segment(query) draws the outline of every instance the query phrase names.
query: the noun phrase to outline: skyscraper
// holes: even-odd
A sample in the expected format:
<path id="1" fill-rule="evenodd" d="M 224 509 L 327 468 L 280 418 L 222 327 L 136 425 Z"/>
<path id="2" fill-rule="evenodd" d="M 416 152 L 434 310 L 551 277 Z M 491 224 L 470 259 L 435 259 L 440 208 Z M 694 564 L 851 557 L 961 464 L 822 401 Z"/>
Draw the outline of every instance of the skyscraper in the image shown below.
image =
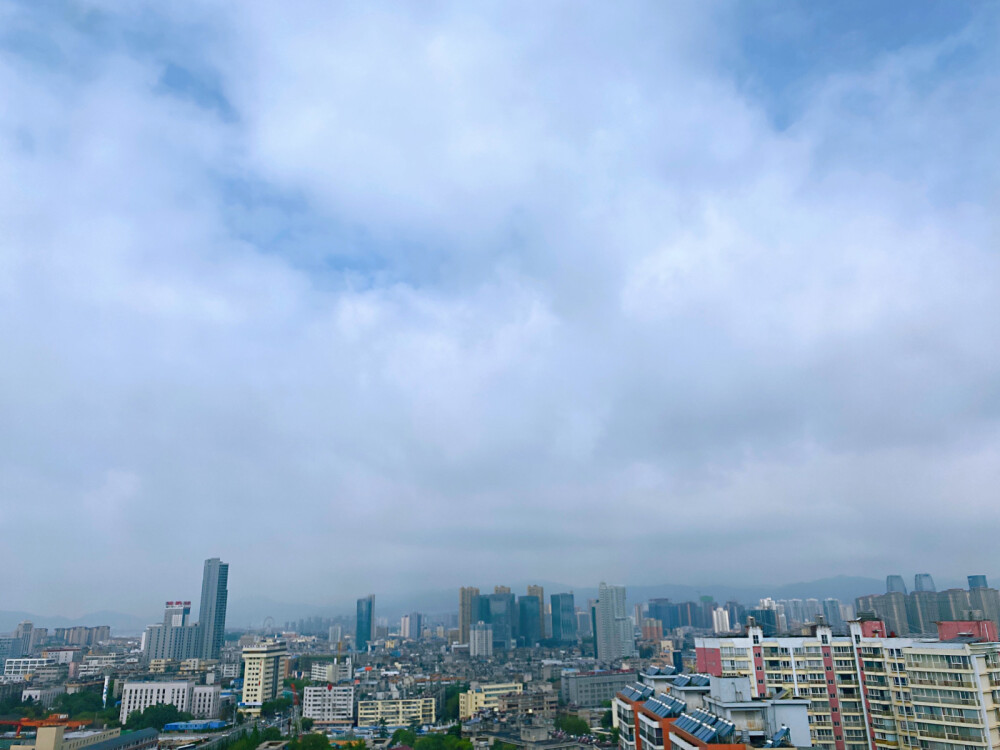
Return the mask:
<path id="1" fill-rule="evenodd" d="M 479 589 L 475 587 L 460 587 L 459 616 L 459 643 L 469 643 L 470 626 L 479 620 Z"/>
<path id="2" fill-rule="evenodd" d="M 540 625 L 541 600 L 535 595 L 526 595 L 518 598 L 517 606 L 518 612 L 518 643 L 526 647 L 533 647 L 542 639 Z"/>
<path id="3" fill-rule="evenodd" d="M 363 651 L 367 651 L 369 643 L 375 638 L 374 594 L 357 599 L 357 612 L 356 629 L 355 650 L 359 652 Z"/>
<path id="4" fill-rule="evenodd" d="M 987 578 L 985 575 L 968 575 L 968 583 L 969 589 L 986 588 L 988 587 Z"/>
<path id="5" fill-rule="evenodd" d="M 228 594 L 228 564 L 222 562 L 218 557 L 205 560 L 204 567 L 199 620 L 201 643 L 200 653 L 202 659 L 219 659 L 224 641 Z"/>
<path id="6" fill-rule="evenodd" d="M 842 634 L 846 632 L 840 609 L 840 601 L 835 598 L 828 598 L 823 601 L 823 612 L 827 625 L 837 634 Z"/>
<path id="7" fill-rule="evenodd" d="M 575 643 L 577 639 L 577 618 L 574 601 L 574 595 L 570 593 L 551 594 L 552 626 L 552 639 L 562 643 Z"/>
<path id="8" fill-rule="evenodd" d="M 529 585 L 527 588 L 527 595 L 537 597 L 540 603 L 539 622 L 539 632 L 540 636 L 539 640 L 546 638 L 545 619 L 545 605 L 544 590 L 543 586 L 537 585 Z"/>
<path id="9" fill-rule="evenodd" d="M 914 581 L 914 592 L 932 592 L 936 591 L 935 585 L 932 576 L 928 573 L 915 574 Z"/>
<path id="10" fill-rule="evenodd" d="M 901 593 L 905 595 L 907 593 L 904 581 L 901 575 L 888 575 L 886 581 L 886 593 Z"/>
<path id="11" fill-rule="evenodd" d="M 495 593 L 490 595 L 479 597 L 479 615 L 476 619 L 492 626 L 492 630 L 494 642 L 494 651 L 509 649 L 512 641 L 516 640 L 518 623 L 516 617 L 515 596 L 510 593 Z"/>
<path id="12" fill-rule="evenodd" d="M 626 614 L 626 590 L 624 586 L 615 586 L 601 582 L 595 613 L 595 641 L 598 660 L 609 663 L 635 654 L 634 629 Z"/>

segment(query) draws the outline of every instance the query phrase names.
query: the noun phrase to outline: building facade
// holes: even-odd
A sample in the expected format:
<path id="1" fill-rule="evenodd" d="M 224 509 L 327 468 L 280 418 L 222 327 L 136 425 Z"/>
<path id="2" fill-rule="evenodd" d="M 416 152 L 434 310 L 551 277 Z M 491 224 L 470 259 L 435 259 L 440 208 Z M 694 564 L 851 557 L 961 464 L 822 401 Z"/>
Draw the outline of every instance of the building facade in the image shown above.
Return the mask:
<path id="1" fill-rule="evenodd" d="M 477 658 L 490 658 L 493 654 L 493 633 L 492 626 L 481 621 L 471 626 L 468 640 L 470 657 Z"/>
<path id="2" fill-rule="evenodd" d="M 375 639 L 376 635 L 375 629 L 374 594 L 357 600 L 356 615 L 356 627 L 355 650 L 359 652 L 367 651 L 369 643 Z"/>
<path id="3" fill-rule="evenodd" d="M 414 698 L 412 699 L 358 701 L 358 709 L 357 722 L 359 727 L 376 726 L 382 721 L 391 726 L 400 726 L 433 724 L 436 719 L 435 698 Z"/>
<path id="4" fill-rule="evenodd" d="M 511 694 L 519 694 L 523 692 L 523 684 L 516 682 L 507 683 L 485 684 L 472 683 L 469 690 L 459 694 L 459 717 L 463 720 L 469 719 L 481 710 L 499 710 L 501 696 Z"/>
<path id="5" fill-rule="evenodd" d="M 263 703 L 274 700 L 278 695 L 285 675 L 287 663 L 287 648 L 285 642 L 279 639 L 269 639 L 243 647 L 242 658 L 244 663 L 243 690 L 242 700 L 239 707 L 242 712 L 258 716 Z"/>
<path id="6" fill-rule="evenodd" d="M 597 708 L 606 702 L 614 699 L 616 695 L 626 684 L 637 680 L 637 670 L 613 670 L 615 671 L 579 672 L 563 671 L 560 682 L 560 696 L 563 703 L 583 708 Z"/>
<path id="7" fill-rule="evenodd" d="M 205 559 L 199 616 L 199 630 L 200 643 L 198 656 L 203 659 L 219 659 L 224 640 L 228 595 L 228 576 L 229 566 L 218 558 Z"/>
<path id="8" fill-rule="evenodd" d="M 598 660 L 608 663 L 633 656 L 635 652 L 634 628 L 626 613 L 626 590 L 624 586 L 615 586 L 601 582 L 595 613 L 595 640 Z"/>
<path id="9" fill-rule="evenodd" d="M 469 643 L 470 631 L 471 625 L 475 623 L 479 620 L 479 589 L 475 587 L 460 587 L 459 615 L 459 642 L 464 644 Z"/>
<path id="10" fill-rule="evenodd" d="M 942 622 L 939 627 L 939 639 L 888 636 L 887 625 L 879 620 L 851 621 L 849 636 L 835 636 L 828 626 L 817 626 L 813 635 L 798 637 L 766 637 L 760 628 L 750 627 L 745 637 L 719 638 L 696 638 L 698 669 L 713 675 L 749 677 L 753 696 L 784 695 L 808 698 L 812 744 L 824 750 L 967 750 L 1000 747 L 1000 644 L 996 644 L 996 627 L 989 621 Z"/>
<path id="11" fill-rule="evenodd" d="M 562 644 L 571 644 L 577 642 L 577 614 L 575 608 L 574 595 L 570 593 L 551 594 L 551 609 L 552 627 L 551 638 Z"/>
<path id="12" fill-rule="evenodd" d="M 305 686 L 302 707 L 303 717 L 312 719 L 319 725 L 336 726 L 348 726 L 352 724 L 354 715 L 354 687 L 350 685 L 330 685 L 320 686 Z"/>

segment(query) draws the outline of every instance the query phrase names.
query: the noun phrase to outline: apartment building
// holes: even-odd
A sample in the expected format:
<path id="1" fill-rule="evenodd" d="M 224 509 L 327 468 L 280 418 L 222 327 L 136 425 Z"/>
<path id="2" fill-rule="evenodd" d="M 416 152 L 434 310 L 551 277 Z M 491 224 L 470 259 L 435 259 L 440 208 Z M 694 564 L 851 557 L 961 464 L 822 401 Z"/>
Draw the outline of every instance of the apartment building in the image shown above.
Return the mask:
<path id="1" fill-rule="evenodd" d="M 1000 747 L 1000 647 L 995 624 L 986 620 L 940 622 L 938 638 L 890 637 L 882 620 L 864 619 L 849 622 L 850 636 L 834 636 L 829 626 L 817 625 L 811 635 L 799 637 L 765 637 L 760 627 L 749 625 L 746 636 L 725 638 L 695 638 L 698 669 L 714 676 L 748 676 L 754 697 L 786 695 L 808 698 L 812 744 L 823 750 L 975 750 Z"/>
<path id="2" fill-rule="evenodd" d="M 433 724 L 436 719 L 435 702 L 434 698 L 417 698 L 413 699 L 359 701 L 358 705 L 357 722 L 359 727 L 378 725 L 383 719 L 388 726 L 406 726 L 414 723 L 421 724 Z"/>
<path id="3" fill-rule="evenodd" d="M 349 726 L 353 723 L 354 711 L 354 687 L 350 685 L 336 685 L 328 684 L 321 686 L 308 686 L 304 688 L 303 705 L 303 717 L 312 719 L 320 726 L 332 726 L 336 725 Z"/>
<path id="4" fill-rule="evenodd" d="M 129 715 L 136 711 L 140 712 L 153 705 L 162 704 L 175 705 L 180 712 L 189 712 L 197 718 L 213 719 L 219 717 L 221 701 L 221 690 L 219 685 L 197 685 L 188 679 L 178 681 L 144 682 L 126 682 L 122 691 L 121 700 L 120 721 L 124 725 Z"/>
<path id="5" fill-rule="evenodd" d="M 481 710 L 487 709 L 498 710 L 501 697 L 510 694 L 519 694 L 523 692 L 523 684 L 515 682 L 510 683 L 504 683 L 486 684 L 472 683 L 468 691 L 459 694 L 459 717 L 463 720 L 469 719 Z"/>

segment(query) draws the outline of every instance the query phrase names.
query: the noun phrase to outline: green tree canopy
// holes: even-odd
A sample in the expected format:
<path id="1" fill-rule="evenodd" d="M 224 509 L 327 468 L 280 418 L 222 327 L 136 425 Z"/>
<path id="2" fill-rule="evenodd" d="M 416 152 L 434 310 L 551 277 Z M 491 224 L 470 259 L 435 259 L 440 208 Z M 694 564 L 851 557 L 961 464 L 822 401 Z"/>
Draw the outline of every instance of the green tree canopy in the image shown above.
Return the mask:
<path id="1" fill-rule="evenodd" d="M 153 728 L 161 731 L 166 724 L 179 721 L 188 721 L 194 718 L 190 713 L 182 712 L 175 706 L 171 704 L 155 704 L 140 712 L 135 710 L 127 716 L 126 727 L 129 731 L 147 728 Z"/>
<path id="2" fill-rule="evenodd" d="M 568 734 L 576 736 L 590 734 L 590 728 L 586 721 L 570 714 L 563 714 L 556 717 L 555 726 Z"/>
<path id="3" fill-rule="evenodd" d="M 393 732 L 389 743 L 389 747 L 393 747 L 403 745 L 408 746 L 412 748 L 416 744 L 417 736 L 415 732 L 409 729 L 398 729 Z"/>

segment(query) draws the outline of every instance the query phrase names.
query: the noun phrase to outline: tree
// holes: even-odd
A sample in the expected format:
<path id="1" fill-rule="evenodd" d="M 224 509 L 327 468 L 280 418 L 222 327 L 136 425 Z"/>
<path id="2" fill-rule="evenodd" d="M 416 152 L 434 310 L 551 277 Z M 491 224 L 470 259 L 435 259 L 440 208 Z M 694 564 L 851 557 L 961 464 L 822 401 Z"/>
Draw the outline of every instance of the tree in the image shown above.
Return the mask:
<path id="1" fill-rule="evenodd" d="M 387 724 L 385 718 L 380 718 L 378 721 L 378 734 L 379 738 L 388 738 Z"/>
<path id="2" fill-rule="evenodd" d="M 586 721 L 570 714 L 562 714 L 557 717 L 555 723 L 557 728 L 571 735 L 577 736 L 590 734 L 590 728 Z"/>
<path id="3" fill-rule="evenodd" d="M 289 750 L 329 750 L 331 746 L 329 740 L 325 734 L 316 733 L 304 734 L 299 738 L 289 743 Z"/>
<path id="4" fill-rule="evenodd" d="M 314 725 L 314 719 L 306 717 L 301 719 L 302 730 L 306 732 L 310 731 Z"/>
<path id="5" fill-rule="evenodd" d="M 440 717 L 441 721 L 457 721 L 459 718 L 459 695 L 468 689 L 468 684 L 462 683 L 449 685 L 445 688 L 444 703 L 444 708 Z"/>
<path id="6" fill-rule="evenodd" d="M 279 728 L 275 727 L 267 727 L 261 735 L 263 741 L 281 741 L 281 732 Z"/>
<path id="7" fill-rule="evenodd" d="M 415 745 L 417 738 L 416 732 L 409 729 L 397 729 L 392 735 L 389 743 L 389 747 L 393 747 L 402 745 L 412 747 Z"/>
<path id="8" fill-rule="evenodd" d="M 608 729 L 612 728 L 613 722 L 613 717 L 611 709 L 607 709 L 601 717 L 600 724 L 603 728 Z"/>
<path id="9" fill-rule="evenodd" d="M 174 722 L 190 720 L 194 718 L 190 713 L 182 712 L 173 704 L 155 704 L 140 712 L 135 710 L 127 716 L 126 727 L 129 731 L 147 728 L 154 728 L 161 732 L 166 724 Z"/>

